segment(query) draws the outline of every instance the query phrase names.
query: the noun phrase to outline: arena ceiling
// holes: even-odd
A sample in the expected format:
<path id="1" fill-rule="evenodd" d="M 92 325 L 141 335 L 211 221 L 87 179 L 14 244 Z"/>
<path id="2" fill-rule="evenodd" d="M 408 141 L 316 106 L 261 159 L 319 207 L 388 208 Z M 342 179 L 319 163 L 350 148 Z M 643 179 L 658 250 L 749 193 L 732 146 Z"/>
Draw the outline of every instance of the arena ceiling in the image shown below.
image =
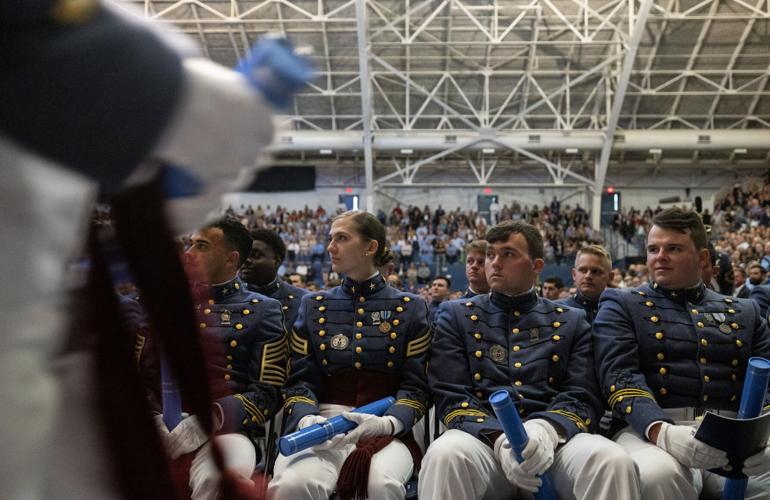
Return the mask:
<path id="1" fill-rule="evenodd" d="M 770 0 L 299 0 L 244 1 L 240 0 L 130 0 L 148 17 L 172 25 L 197 39 L 206 55 L 231 67 L 261 35 L 281 33 L 310 53 L 319 75 L 295 100 L 272 147 L 280 161 L 292 163 L 365 165 L 368 189 L 397 184 L 419 184 L 420 170 L 433 165 L 461 165 L 471 170 L 480 185 L 493 185 L 495 173 L 524 162 L 542 165 L 553 183 L 578 182 L 601 191 L 609 168 L 639 165 L 657 168 L 668 165 L 767 168 L 770 157 Z"/>

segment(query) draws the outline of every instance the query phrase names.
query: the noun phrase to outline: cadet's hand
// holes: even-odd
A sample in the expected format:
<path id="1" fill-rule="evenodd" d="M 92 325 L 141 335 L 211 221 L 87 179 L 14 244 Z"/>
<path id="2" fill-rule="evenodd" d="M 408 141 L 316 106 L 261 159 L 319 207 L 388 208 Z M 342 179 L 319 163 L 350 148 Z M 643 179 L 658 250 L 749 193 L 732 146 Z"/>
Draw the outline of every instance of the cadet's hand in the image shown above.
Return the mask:
<path id="1" fill-rule="evenodd" d="M 554 451 L 558 444 L 558 434 L 556 430 L 550 423 L 543 419 L 533 419 L 523 423 L 529 439 L 522 453 L 523 460 L 520 465 L 523 470 L 529 474 L 538 476 L 544 473 L 552 464 L 554 460 Z"/>
<path id="2" fill-rule="evenodd" d="M 346 419 L 357 424 L 357 427 L 348 433 L 345 440 L 349 444 L 355 444 L 364 439 L 375 437 L 393 435 L 395 427 L 391 417 L 382 417 L 370 414 L 350 412 L 345 412 L 341 415 Z"/>
<path id="3" fill-rule="evenodd" d="M 324 442 L 314 446 L 312 448 L 317 451 L 322 450 L 327 450 L 340 447 L 343 443 L 345 436 L 344 434 L 338 434 L 329 439 Z M 316 424 L 322 424 L 327 421 L 327 418 L 317 415 L 307 415 L 300 420 L 296 428 L 300 430 Z"/>
<path id="4" fill-rule="evenodd" d="M 162 419 L 162 415 L 156 415 L 155 420 L 167 452 L 172 459 L 175 459 L 182 455 L 196 450 L 208 441 L 209 437 L 203 430 L 195 416 L 190 416 L 185 418 L 170 432 Z"/>
<path id="5" fill-rule="evenodd" d="M 542 484 L 542 480 L 535 475 L 529 473 L 523 470 L 521 466 L 517 461 L 514 455 L 512 448 L 505 435 L 503 434 L 495 441 L 494 452 L 496 457 L 508 481 L 515 486 L 529 492 L 536 493 Z"/>
<path id="6" fill-rule="evenodd" d="M 761 451 L 745 460 L 742 472 L 749 477 L 758 475 L 770 471 L 770 438 L 766 444 L 765 448 Z"/>
<path id="7" fill-rule="evenodd" d="M 297 430 L 303 429 L 312 425 L 319 424 L 327 421 L 326 418 L 319 415 L 307 415 L 298 422 L 297 426 Z"/>
<path id="8" fill-rule="evenodd" d="M 713 447 L 695 438 L 695 429 L 689 426 L 681 425 L 674 425 L 663 422 L 657 436 L 657 446 L 670 454 L 682 464 L 689 467 L 700 469 L 709 469 L 722 467 L 728 464 L 726 452 Z"/>

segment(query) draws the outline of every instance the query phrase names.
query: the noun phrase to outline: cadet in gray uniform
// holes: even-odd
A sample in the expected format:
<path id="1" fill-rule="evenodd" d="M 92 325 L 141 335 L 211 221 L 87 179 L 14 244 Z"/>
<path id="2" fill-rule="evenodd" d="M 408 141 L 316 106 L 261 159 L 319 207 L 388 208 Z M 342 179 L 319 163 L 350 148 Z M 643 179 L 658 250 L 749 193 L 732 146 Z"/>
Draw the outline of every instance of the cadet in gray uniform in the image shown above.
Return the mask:
<path id="1" fill-rule="evenodd" d="M 615 434 L 614 439 L 628 451 L 639 469 L 643 497 L 647 499 L 697 499 L 703 496 L 719 496 L 724 480 L 706 470 L 726 465 L 727 459 L 724 452 L 695 439 L 691 421 L 706 409 L 737 411 L 748 359 L 753 356 L 770 357 L 770 334 L 756 304 L 749 300 L 726 297 L 707 289 L 701 280 L 701 270 L 710 263 L 704 226 L 696 213 L 673 208 L 657 214 L 647 238 L 647 264 L 653 281 L 636 289 L 627 290 L 609 289 L 603 294 L 594 324 L 601 389 L 616 418 L 630 426 Z M 767 448 L 745 462 L 743 472 L 750 476 L 747 498 L 770 498 L 770 453 Z"/>
<path id="2" fill-rule="evenodd" d="M 588 433 L 595 429 L 601 411 L 593 364 L 591 331 L 582 310 L 569 308 L 537 296 L 534 287 L 535 281 L 544 264 L 542 238 L 536 227 L 520 222 L 504 221 L 487 232 L 486 276 L 493 293 L 441 304 L 437 320 L 429 376 L 437 411 L 448 430 L 429 447 L 419 479 L 419 497 L 427 499 L 449 498 L 462 500 L 513 498 L 519 490 L 534 492 L 542 482 L 537 476 L 547 471 L 560 497 L 586 499 L 639 499 L 637 475 L 632 461 L 620 446 L 603 437 Z M 488 402 L 489 395 L 500 389 L 508 390 L 522 417 L 529 439 L 522 464 L 517 463 L 506 437 Z"/>

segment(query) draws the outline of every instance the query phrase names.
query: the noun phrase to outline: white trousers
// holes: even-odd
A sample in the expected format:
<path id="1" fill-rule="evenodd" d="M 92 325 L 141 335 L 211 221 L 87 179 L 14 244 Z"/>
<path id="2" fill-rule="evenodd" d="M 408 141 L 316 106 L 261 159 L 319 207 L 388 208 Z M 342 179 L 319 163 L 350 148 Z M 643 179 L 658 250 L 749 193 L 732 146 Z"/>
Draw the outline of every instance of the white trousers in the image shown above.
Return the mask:
<path id="1" fill-rule="evenodd" d="M 338 477 L 345 460 L 355 449 L 355 445 L 347 445 L 336 449 L 318 450 L 308 449 L 288 457 L 279 454 L 275 464 L 274 475 L 268 487 L 268 498 L 272 500 L 327 500 L 335 490 Z M 403 499 L 406 493 L 405 484 L 411 476 L 413 471 L 412 457 L 408 449 L 402 442 L 395 440 L 373 456 L 369 473 L 368 492 L 370 500 L 390 500 Z M 320 405 L 321 415 L 329 419 L 351 408 L 340 405 Z"/>
<path id="2" fill-rule="evenodd" d="M 614 440 L 626 450 L 638 468 L 641 485 L 642 498 L 646 500 L 666 500 L 673 499 L 682 500 L 719 499 L 724 485 L 724 478 L 704 470 L 689 468 L 678 462 L 673 456 L 641 437 L 632 428 L 626 428 L 614 435 Z M 761 475 L 749 479 L 745 500 L 770 500 L 770 471 Z"/>
<path id="3" fill-rule="evenodd" d="M 191 463 L 189 481 L 193 500 L 215 500 L 219 494 L 220 474 L 215 464 L 211 449 L 211 443 L 207 442 L 196 454 Z M 214 439 L 221 450 L 226 468 L 239 474 L 246 478 L 250 479 L 254 471 L 256 463 L 256 453 L 254 445 L 250 439 L 243 434 L 231 433 L 216 436 Z"/>
<path id="4" fill-rule="evenodd" d="M 518 492 L 516 487 L 509 483 L 491 447 L 467 433 L 454 428 L 444 433 L 432 444 L 423 460 L 419 480 L 419 500 L 441 500 L 450 498 L 454 500 L 490 500 L 520 498 L 533 498 L 528 492 Z M 598 500 L 639 500 L 638 477 L 632 461 L 620 446 L 601 436 L 581 433 L 575 436 L 556 450 L 554 464 L 548 469 L 548 474 L 559 498 L 563 500 L 573 499 Z"/>

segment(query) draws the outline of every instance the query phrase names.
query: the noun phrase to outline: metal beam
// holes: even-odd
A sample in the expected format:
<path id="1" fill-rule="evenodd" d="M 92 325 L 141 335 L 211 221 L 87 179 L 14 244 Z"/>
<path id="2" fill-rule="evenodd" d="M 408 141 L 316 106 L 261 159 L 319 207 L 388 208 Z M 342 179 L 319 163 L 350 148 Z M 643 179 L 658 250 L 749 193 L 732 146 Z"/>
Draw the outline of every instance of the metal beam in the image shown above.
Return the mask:
<path id="1" fill-rule="evenodd" d="M 366 9 L 366 0 L 356 0 L 355 6 L 356 14 L 357 34 L 358 56 L 360 77 L 363 136 L 364 163 L 366 190 L 366 206 L 368 212 L 375 213 L 375 205 L 373 183 L 372 131 L 371 127 L 372 101 L 370 89 L 369 52 L 366 35 L 367 22 Z"/>
<path id="2" fill-rule="evenodd" d="M 614 141 L 614 137 L 626 92 L 640 42 L 644 32 L 649 14 L 653 4 L 653 0 L 642 0 L 628 45 L 614 96 L 612 107 L 604 134 L 604 142 L 595 171 L 592 208 L 591 213 L 591 224 L 594 229 L 599 229 L 600 225 L 601 195 L 605 180 L 610 157 Z"/>

